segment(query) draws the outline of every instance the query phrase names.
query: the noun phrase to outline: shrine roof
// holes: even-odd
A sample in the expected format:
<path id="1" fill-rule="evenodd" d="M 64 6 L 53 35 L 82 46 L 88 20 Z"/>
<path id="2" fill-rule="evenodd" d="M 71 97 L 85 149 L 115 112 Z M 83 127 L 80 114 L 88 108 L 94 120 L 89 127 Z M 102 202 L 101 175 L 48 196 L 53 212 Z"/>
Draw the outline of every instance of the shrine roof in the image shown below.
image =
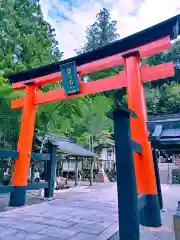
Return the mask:
<path id="1" fill-rule="evenodd" d="M 74 156 L 95 157 L 96 156 L 94 153 L 84 148 L 78 144 L 76 143 L 75 139 L 70 138 L 66 137 L 59 137 L 54 134 L 47 134 L 44 136 L 45 140 L 44 142 L 46 143 L 49 141 L 52 145 L 57 147 L 58 152 Z M 36 136 L 36 139 L 41 142 L 43 141 L 43 137 L 41 136 Z"/>
<path id="2" fill-rule="evenodd" d="M 177 114 L 169 114 L 154 116 L 148 116 L 148 121 L 147 125 L 150 132 L 150 139 L 153 147 L 157 148 L 158 149 L 165 150 L 170 153 L 180 153 L 180 115 L 179 113 Z"/>
<path id="3" fill-rule="evenodd" d="M 180 121 L 180 113 L 176 113 L 178 114 L 162 114 L 154 116 L 155 115 L 149 115 L 148 118 L 148 122 L 155 122 L 153 123 L 161 122 L 176 121 Z"/>

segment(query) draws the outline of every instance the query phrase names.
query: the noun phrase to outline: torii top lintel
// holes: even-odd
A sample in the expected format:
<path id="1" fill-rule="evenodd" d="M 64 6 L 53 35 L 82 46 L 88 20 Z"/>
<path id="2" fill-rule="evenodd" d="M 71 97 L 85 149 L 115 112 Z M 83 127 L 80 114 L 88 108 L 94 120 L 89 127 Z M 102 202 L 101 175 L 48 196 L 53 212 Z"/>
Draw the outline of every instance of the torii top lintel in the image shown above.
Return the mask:
<path id="1" fill-rule="evenodd" d="M 75 63 L 77 73 L 80 76 L 84 75 L 88 73 L 123 64 L 123 54 L 134 51 L 138 51 L 141 58 L 145 58 L 160 52 L 168 50 L 171 46 L 171 40 L 175 39 L 180 34 L 180 14 L 174 17 L 154 26 L 113 43 L 107 45 L 94 51 L 77 56 L 76 57 L 46 66 L 15 74 L 7 75 L 9 81 L 14 89 L 24 89 L 28 85 L 33 85 L 37 87 L 62 80 L 62 77 L 60 71 L 60 67 L 64 65 L 73 62 Z M 39 92 L 36 95 L 35 104 L 41 104 L 58 100 L 61 100 L 74 97 L 78 97 L 89 94 L 93 94 L 97 92 L 101 92 L 126 86 L 126 76 L 124 72 L 119 72 L 117 75 L 92 82 L 85 83 L 83 82 L 79 83 L 80 92 L 67 96 L 62 87 L 44 94 Z M 174 68 L 173 63 L 167 63 L 152 67 L 147 66 L 141 67 L 142 80 L 145 82 L 171 76 L 174 76 Z M 23 98 L 12 101 L 12 108 L 18 108 L 23 106 L 24 99 Z"/>
<path id="2" fill-rule="evenodd" d="M 13 83 L 26 80 L 44 76 L 55 72 L 59 72 L 59 65 L 70 62 L 75 61 L 77 66 L 79 66 L 92 62 L 105 58 L 127 51 L 129 51 L 136 48 L 157 40 L 166 36 L 170 36 L 171 40 L 175 39 L 180 33 L 180 14 L 169 19 L 151 27 L 120 40 L 113 43 L 107 45 L 98 49 L 81 55 L 52 64 L 22 72 L 15 74 L 10 74 L 6 76 L 9 79 L 10 83 Z"/>

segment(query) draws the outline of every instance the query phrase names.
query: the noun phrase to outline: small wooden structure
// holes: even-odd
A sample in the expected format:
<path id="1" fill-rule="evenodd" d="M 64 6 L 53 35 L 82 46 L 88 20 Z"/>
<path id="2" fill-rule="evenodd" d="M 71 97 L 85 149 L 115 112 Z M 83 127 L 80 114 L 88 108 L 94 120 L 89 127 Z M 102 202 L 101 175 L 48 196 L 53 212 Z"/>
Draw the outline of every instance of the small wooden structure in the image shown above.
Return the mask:
<path id="1" fill-rule="evenodd" d="M 152 147 L 157 149 L 166 151 L 167 153 L 172 155 L 175 154 L 180 154 L 180 114 L 167 114 L 169 115 L 165 115 L 161 116 L 161 115 L 154 117 L 155 116 L 149 117 L 148 126 L 148 127 L 151 133 L 151 137 L 150 138 L 152 143 Z M 176 212 L 173 217 L 174 225 L 175 236 L 175 240 L 179 240 L 180 238 L 180 202 L 179 200 L 178 205 Z M 161 203 L 162 205 L 162 199 L 161 190 L 160 189 L 160 194 Z M 159 184 L 159 190 L 160 186 Z"/>
<path id="2" fill-rule="evenodd" d="M 106 139 L 100 140 L 94 143 L 93 146 L 94 152 L 97 154 L 98 160 L 96 161 L 95 168 L 100 168 L 100 164 L 102 163 L 105 171 L 108 170 L 115 169 L 115 143 L 113 139 L 107 138 Z"/>
<path id="3" fill-rule="evenodd" d="M 56 147 L 57 151 L 56 152 L 56 176 L 67 177 L 65 178 L 75 180 L 75 186 L 77 186 L 79 177 L 81 174 L 83 181 L 86 178 L 85 173 L 89 175 L 88 177 L 90 181 L 91 186 L 92 185 L 93 177 L 93 165 L 94 159 L 96 155 L 88 150 L 77 144 L 75 139 L 70 138 L 66 137 L 59 137 L 54 134 L 49 134 L 49 133 L 44 136 L 45 137 L 38 136 L 37 135 L 35 139 L 36 145 L 40 146 L 43 142 L 44 146 L 43 151 L 46 151 L 46 148 L 47 142 L 51 142 L 52 145 Z"/>

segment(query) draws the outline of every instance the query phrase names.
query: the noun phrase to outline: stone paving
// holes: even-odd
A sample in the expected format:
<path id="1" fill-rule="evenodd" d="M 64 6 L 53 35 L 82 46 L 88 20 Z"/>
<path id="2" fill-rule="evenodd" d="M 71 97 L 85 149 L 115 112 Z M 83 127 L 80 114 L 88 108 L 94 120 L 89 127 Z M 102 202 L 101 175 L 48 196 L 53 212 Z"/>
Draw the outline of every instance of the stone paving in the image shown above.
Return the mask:
<path id="1" fill-rule="evenodd" d="M 35 204 L 42 203 L 42 198 L 41 196 L 43 196 L 43 191 L 40 196 L 39 190 L 29 190 L 28 192 L 27 190 L 26 201 L 26 205 L 30 205 L 30 206 Z M 0 194 L 0 212 L 3 212 L 7 210 L 8 209 L 9 195 L 11 194 Z M 60 192 L 55 190 L 55 197 L 57 198 L 61 198 L 65 196 L 70 193 L 72 189 L 74 194 L 75 194 L 75 190 L 74 192 L 73 188 L 75 184 L 74 181 L 72 181 L 68 180 L 68 185 L 71 189 L 68 189 L 68 191 L 64 190 L 61 190 L 61 194 L 59 194 Z M 81 182 L 79 185 L 83 187 L 84 186 L 89 186 L 89 182 Z"/>
<path id="2" fill-rule="evenodd" d="M 112 235 L 118 231 L 117 197 L 116 188 L 116 184 L 112 184 L 104 185 L 100 184 L 93 187 L 81 187 L 64 192 L 59 199 L 35 205 L 15 209 L 0 213 L 0 240 L 47 240 L 59 239 L 60 240 L 106 240 L 113 236 L 112 240 L 116 240 L 118 239 L 117 235 Z M 176 190 L 176 196 L 168 189 L 164 188 L 165 202 L 166 207 L 168 208 L 166 212 L 162 213 L 164 223 L 164 227 L 163 227 L 157 231 L 141 228 L 141 240 L 155 240 L 173 240 L 172 227 L 172 214 L 176 207 L 178 195 Z M 167 196 L 170 196 L 171 200 L 167 200 Z M 178 185 L 178 192 L 180 188 Z"/>

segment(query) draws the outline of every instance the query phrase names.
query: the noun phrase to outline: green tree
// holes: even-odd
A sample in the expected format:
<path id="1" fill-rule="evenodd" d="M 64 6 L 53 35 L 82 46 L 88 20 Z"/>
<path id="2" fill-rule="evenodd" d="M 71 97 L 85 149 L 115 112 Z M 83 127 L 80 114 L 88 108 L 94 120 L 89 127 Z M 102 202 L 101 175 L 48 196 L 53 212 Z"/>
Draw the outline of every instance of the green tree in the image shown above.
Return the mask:
<path id="1" fill-rule="evenodd" d="M 109 132 L 112 132 L 112 121 L 105 116 L 106 113 L 110 110 L 112 102 L 111 99 L 105 97 L 102 95 L 98 94 L 93 97 L 89 96 L 83 99 L 82 98 L 81 109 L 78 119 L 75 114 L 72 117 L 73 124 L 73 128 L 74 130 L 72 134 L 73 136 L 77 136 L 80 143 L 87 146 L 87 145 L 91 145 L 93 141 L 97 139 L 101 139 L 107 136 Z"/>
<path id="2" fill-rule="evenodd" d="M 87 28 L 86 33 L 86 41 L 83 47 L 79 47 L 81 48 L 75 50 L 77 54 L 80 54 L 86 52 L 91 51 L 95 49 L 103 46 L 115 41 L 120 37 L 117 31 L 116 24 L 118 23 L 115 21 L 111 21 L 111 17 L 109 11 L 105 8 L 103 8 L 96 16 L 96 20 L 92 25 Z"/>
<path id="3" fill-rule="evenodd" d="M 172 45 L 172 46 L 167 52 L 163 53 L 159 53 L 146 59 L 143 64 L 149 64 L 150 66 L 168 62 L 172 61 L 174 64 L 175 72 L 175 76 L 145 84 L 145 93 L 147 100 L 147 105 L 149 114 L 157 115 L 160 114 L 178 113 L 180 111 L 179 106 L 180 80 L 180 40 L 176 40 Z"/>
<path id="4" fill-rule="evenodd" d="M 176 83 L 174 83 L 166 84 L 166 83 L 162 85 L 162 86 L 154 88 L 145 88 L 146 101 L 147 103 L 148 113 L 152 115 L 165 114 L 172 114 L 179 113 L 180 111 L 180 84 Z"/>
<path id="5" fill-rule="evenodd" d="M 2 0 L 0 3 L 0 47 L 0 70 L 3 70 L 5 73 L 10 72 L 15 72 L 28 69 L 30 68 L 37 67 L 54 62 L 55 60 L 59 60 L 62 56 L 62 54 L 59 50 L 58 43 L 55 39 L 55 32 L 53 28 L 43 19 L 43 17 L 39 1 L 37 0 Z"/>
<path id="6" fill-rule="evenodd" d="M 124 90 L 117 91 L 113 90 L 108 92 L 87 97 L 82 110 L 82 116 L 79 121 L 79 125 L 73 128 L 75 129 L 74 133 L 78 138 L 81 143 L 85 143 L 87 145 L 90 141 L 92 145 L 93 140 L 100 139 L 109 136 L 112 131 L 112 123 L 105 115 L 108 110 L 113 103 L 112 99 L 116 96 L 120 96 L 120 99 L 124 94 Z M 120 36 L 117 32 L 117 22 L 112 20 L 109 11 L 104 8 L 96 15 L 96 21 L 92 25 L 87 28 L 86 33 L 86 41 L 83 47 L 75 50 L 77 54 L 79 54 L 97 49 L 97 48 L 101 47 L 118 40 Z M 113 76 L 119 72 L 117 71 L 123 70 L 123 66 L 115 66 L 115 67 L 92 73 L 89 73 L 87 77 L 88 81 L 93 81 L 107 77 Z M 78 134 L 82 132 L 84 134 Z"/>
<path id="7" fill-rule="evenodd" d="M 155 81 L 151 83 L 151 87 L 161 86 L 161 85 L 165 83 L 169 83 L 173 82 L 180 83 L 180 41 L 179 39 L 172 43 L 172 46 L 167 52 L 163 53 L 159 53 L 146 59 L 143 63 L 143 64 L 147 64 L 151 66 L 157 65 L 162 63 L 171 62 L 171 60 L 174 64 L 175 72 L 175 76 L 173 77 L 167 78 L 160 81 Z"/>
<path id="8" fill-rule="evenodd" d="M 77 118 L 80 117 L 80 113 L 82 106 L 81 107 L 82 99 L 72 99 L 70 100 L 61 101 L 59 102 L 49 103 L 45 105 L 38 106 L 37 115 L 36 127 L 38 128 L 40 132 L 44 134 L 48 132 L 55 133 L 61 135 L 71 135 L 71 134 L 74 130 L 73 126 L 72 128 L 73 122 L 73 118 L 79 119 Z"/>
<path id="9" fill-rule="evenodd" d="M 3 77 L 0 77 L 1 80 L 0 85 L 0 148 L 13 149 L 15 150 L 18 136 L 19 128 L 20 116 L 21 111 L 19 110 L 14 110 L 12 111 L 10 107 L 10 101 L 18 96 L 19 96 L 19 92 L 12 92 L 10 86 L 5 83 L 2 81 Z"/>
<path id="10" fill-rule="evenodd" d="M 75 49 L 76 53 L 79 54 L 97 49 L 98 48 L 113 42 L 119 39 L 121 37 L 120 36 L 117 32 L 117 21 L 112 21 L 111 18 L 109 11 L 105 8 L 103 8 L 96 16 L 96 20 L 92 25 L 87 28 L 86 33 L 86 41 L 83 47 L 81 47 L 77 49 Z M 123 65 L 119 65 L 121 66 L 116 66 L 112 68 L 103 70 L 88 74 L 88 81 L 92 81 L 115 75 L 118 71 L 122 71 L 123 69 Z M 113 90 L 102 94 L 106 95 L 105 96 L 110 98 L 114 97 L 114 96 L 117 91 Z M 123 90 L 119 90 L 118 93 L 119 97 L 124 95 L 124 88 Z"/>
<path id="11" fill-rule="evenodd" d="M 51 63 L 61 58 L 62 54 L 59 50 L 58 43 L 55 38 L 55 30 L 45 21 L 44 21 L 39 1 L 37 0 L 2 0 L 0 3 L 0 76 L 0 130 L 1 148 L 15 148 L 17 141 L 19 129 L 19 125 L 21 114 L 21 110 L 10 110 L 10 104 L 11 100 L 22 95 L 22 92 L 12 91 L 5 78 L 3 77 L 4 73 L 17 72 L 35 67 L 37 67 Z M 40 126 L 45 124 L 42 120 Z"/>

